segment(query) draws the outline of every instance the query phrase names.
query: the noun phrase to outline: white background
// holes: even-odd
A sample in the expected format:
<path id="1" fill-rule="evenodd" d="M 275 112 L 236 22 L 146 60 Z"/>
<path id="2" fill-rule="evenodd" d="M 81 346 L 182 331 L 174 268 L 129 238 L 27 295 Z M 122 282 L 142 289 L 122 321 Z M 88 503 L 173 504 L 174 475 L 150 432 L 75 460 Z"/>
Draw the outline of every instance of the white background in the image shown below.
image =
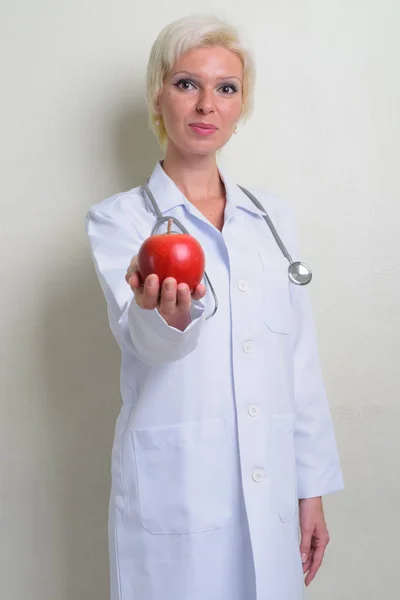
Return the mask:
<path id="1" fill-rule="evenodd" d="M 150 46 L 160 29 L 169 21 L 200 9 L 197 0 L 139 3 L 131 0 L 3 1 L 0 38 L 1 74 L 1 162 L 0 461 L 0 596 L 2 600 L 108 600 L 107 512 L 111 445 L 119 404 L 119 352 L 108 328 L 105 305 L 90 259 L 83 221 L 88 206 L 114 193 L 141 184 L 161 155 L 154 137 L 148 132 L 144 95 L 144 76 Z M 399 433 L 400 250 L 399 167 L 400 48 L 398 39 L 400 6 L 396 0 L 266 0 L 205 0 L 200 6 L 239 25 L 255 52 L 258 71 L 255 115 L 223 151 L 220 164 L 244 186 L 262 186 L 292 204 L 298 219 L 303 259 L 313 266 L 312 298 L 319 335 L 321 359 L 336 427 L 347 490 L 326 499 L 326 512 L 332 540 L 322 570 L 306 595 L 309 600 L 391 600 L 398 597 L 400 578 L 398 541 L 400 532 Z"/>

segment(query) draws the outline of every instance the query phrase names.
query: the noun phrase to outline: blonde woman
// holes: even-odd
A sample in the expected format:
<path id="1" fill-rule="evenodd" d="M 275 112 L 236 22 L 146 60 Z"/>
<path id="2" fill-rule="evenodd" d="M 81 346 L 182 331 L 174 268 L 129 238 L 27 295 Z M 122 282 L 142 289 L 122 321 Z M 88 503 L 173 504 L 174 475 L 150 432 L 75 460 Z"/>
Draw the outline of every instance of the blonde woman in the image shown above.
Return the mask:
<path id="1" fill-rule="evenodd" d="M 85 218 L 94 264 L 106 300 L 110 326 L 122 352 L 121 381 L 122 407 L 117 421 L 112 458 L 112 485 L 109 514 L 111 600 L 297 600 L 303 597 L 303 587 L 311 582 L 321 564 L 328 539 L 321 497 L 343 487 L 334 433 L 320 369 L 314 325 L 306 286 L 296 284 L 288 276 L 288 263 L 264 217 L 264 208 L 292 257 L 298 257 L 293 220 L 288 205 L 261 190 L 244 191 L 217 165 L 217 153 L 251 113 L 254 82 L 254 64 L 236 29 L 214 17 L 194 16 L 172 22 L 160 33 L 151 50 L 147 75 L 147 97 L 151 125 L 165 152 L 163 160 L 157 163 L 146 185 L 113 196 L 91 207 Z M 161 284 L 154 273 L 142 281 L 137 268 L 137 251 L 153 229 L 158 217 L 173 216 L 201 243 L 205 253 L 208 278 L 191 293 L 187 285 L 168 278 Z"/>

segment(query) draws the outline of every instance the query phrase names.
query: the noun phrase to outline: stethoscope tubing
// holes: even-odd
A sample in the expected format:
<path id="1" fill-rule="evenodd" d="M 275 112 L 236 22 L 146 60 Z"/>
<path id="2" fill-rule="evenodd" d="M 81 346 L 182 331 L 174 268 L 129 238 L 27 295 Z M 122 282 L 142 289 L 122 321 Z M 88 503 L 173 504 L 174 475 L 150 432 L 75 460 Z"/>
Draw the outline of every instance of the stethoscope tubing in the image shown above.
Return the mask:
<path id="1" fill-rule="evenodd" d="M 263 213 L 262 215 L 268 226 L 275 240 L 283 255 L 289 263 L 288 271 L 288 275 L 291 282 L 297 285 L 307 285 L 312 280 L 312 272 L 309 266 L 303 262 L 298 261 L 294 262 L 291 256 L 279 235 L 269 215 L 262 205 L 254 195 L 242 186 L 238 186 L 250 199 L 257 208 Z M 151 235 L 156 235 L 161 225 L 171 220 L 180 230 L 182 233 L 189 234 L 188 230 L 179 220 L 174 217 L 168 216 L 163 216 L 156 200 L 150 189 L 147 181 L 143 186 L 150 201 L 157 219 L 155 224 L 151 231 Z M 218 298 L 206 271 L 204 271 L 204 277 L 213 295 L 215 307 L 212 314 L 205 318 L 210 319 L 216 312 L 218 308 Z M 301 269 L 306 273 L 303 273 L 303 280 L 296 280 L 294 274 L 297 269 Z"/>

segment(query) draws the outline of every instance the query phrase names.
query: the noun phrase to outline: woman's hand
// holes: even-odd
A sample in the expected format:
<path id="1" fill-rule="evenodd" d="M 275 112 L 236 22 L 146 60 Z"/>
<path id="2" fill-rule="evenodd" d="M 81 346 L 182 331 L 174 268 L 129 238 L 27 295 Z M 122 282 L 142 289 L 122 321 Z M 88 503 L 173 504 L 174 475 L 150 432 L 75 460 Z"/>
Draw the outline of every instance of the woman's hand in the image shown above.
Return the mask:
<path id="1" fill-rule="evenodd" d="M 325 521 L 322 500 L 321 496 L 313 498 L 301 499 L 299 502 L 299 514 L 301 533 L 301 542 L 300 547 L 301 557 L 303 564 L 303 573 L 306 574 L 305 581 L 305 585 L 308 586 L 314 578 L 322 563 L 325 551 L 329 541 L 329 534 L 327 530 Z"/>
<path id="2" fill-rule="evenodd" d="M 187 327 L 191 320 L 190 314 L 191 304 L 191 299 L 199 300 L 205 296 L 206 290 L 204 284 L 199 284 L 191 295 L 187 284 L 182 283 L 178 285 L 174 278 L 166 278 L 160 288 L 158 276 L 154 274 L 149 275 L 143 283 L 138 270 L 137 255 L 132 260 L 126 274 L 125 278 L 135 295 L 135 300 L 140 307 L 147 310 L 153 310 L 155 307 L 168 325 L 183 331 Z"/>

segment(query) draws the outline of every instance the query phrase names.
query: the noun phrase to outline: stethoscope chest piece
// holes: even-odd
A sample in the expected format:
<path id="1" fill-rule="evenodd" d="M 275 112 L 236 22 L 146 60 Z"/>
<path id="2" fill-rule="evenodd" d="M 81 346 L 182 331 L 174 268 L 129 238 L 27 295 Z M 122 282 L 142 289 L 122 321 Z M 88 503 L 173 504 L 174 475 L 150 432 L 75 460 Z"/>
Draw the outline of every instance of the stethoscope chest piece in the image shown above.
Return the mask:
<path id="1" fill-rule="evenodd" d="M 309 284 L 312 278 L 312 272 L 309 266 L 303 262 L 299 261 L 295 261 L 290 263 L 288 267 L 288 275 L 290 280 L 294 283 L 298 285 L 305 285 Z"/>

